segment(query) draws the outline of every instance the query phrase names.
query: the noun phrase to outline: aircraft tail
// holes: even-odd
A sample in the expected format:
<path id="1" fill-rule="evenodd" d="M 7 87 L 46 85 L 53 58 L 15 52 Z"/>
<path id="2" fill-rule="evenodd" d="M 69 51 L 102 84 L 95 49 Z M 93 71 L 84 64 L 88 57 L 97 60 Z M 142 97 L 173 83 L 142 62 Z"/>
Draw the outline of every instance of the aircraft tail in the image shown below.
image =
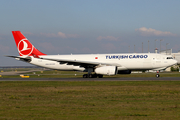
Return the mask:
<path id="1" fill-rule="evenodd" d="M 22 56 L 34 56 L 36 58 L 40 58 L 37 56 L 42 55 L 47 55 L 41 52 L 33 46 L 25 36 L 19 31 L 12 31 L 13 36 L 17 47 L 18 51 L 21 57 Z"/>

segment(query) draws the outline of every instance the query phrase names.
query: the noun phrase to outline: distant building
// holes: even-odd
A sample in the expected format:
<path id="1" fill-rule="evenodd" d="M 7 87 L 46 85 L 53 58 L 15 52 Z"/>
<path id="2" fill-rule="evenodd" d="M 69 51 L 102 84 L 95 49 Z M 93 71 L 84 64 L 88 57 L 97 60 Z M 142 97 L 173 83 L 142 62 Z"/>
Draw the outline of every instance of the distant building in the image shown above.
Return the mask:
<path id="1" fill-rule="evenodd" d="M 158 53 L 166 55 L 171 55 L 172 53 L 172 49 L 169 49 L 161 51 Z"/>
<path id="2" fill-rule="evenodd" d="M 172 53 L 172 57 L 179 62 L 177 63 L 180 64 L 180 52 L 176 53 Z"/>

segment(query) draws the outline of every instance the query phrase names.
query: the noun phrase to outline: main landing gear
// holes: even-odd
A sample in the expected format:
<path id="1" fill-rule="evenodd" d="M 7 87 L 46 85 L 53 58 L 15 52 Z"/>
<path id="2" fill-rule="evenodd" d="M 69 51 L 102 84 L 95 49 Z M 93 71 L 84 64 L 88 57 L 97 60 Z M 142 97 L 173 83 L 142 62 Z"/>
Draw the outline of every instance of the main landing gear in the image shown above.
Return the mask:
<path id="1" fill-rule="evenodd" d="M 98 78 L 96 77 L 100 78 L 103 78 L 103 75 L 97 74 L 85 74 L 84 73 L 83 78 Z"/>
<path id="2" fill-rule="evenodd" d="M 160 77 L 159 72 L 160 71 L 157 71 L 156 78 L 159 78 Z"/>

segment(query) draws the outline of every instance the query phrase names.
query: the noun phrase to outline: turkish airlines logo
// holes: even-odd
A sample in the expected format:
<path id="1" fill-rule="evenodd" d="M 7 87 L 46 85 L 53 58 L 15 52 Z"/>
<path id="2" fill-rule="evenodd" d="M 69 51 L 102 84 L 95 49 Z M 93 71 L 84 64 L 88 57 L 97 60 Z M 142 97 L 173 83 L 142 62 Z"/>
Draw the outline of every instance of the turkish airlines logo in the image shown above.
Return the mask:
<path id="1" fill-rule="evenodd" d="M 21 55 L 25 55 L 29 56 L 32 52 L 34 47 L 33 46 L 27 39 L 23 39 L 19 41 L 18 46 L 18 50 L 20 54 Z"/>

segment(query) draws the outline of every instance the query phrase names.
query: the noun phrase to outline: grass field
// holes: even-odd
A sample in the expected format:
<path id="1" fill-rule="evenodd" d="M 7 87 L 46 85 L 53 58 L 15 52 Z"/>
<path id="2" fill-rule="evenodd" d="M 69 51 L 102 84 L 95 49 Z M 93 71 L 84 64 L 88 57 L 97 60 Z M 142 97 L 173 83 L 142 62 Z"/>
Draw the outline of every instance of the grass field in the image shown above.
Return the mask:
<path id="1" fill-rule="evenodd" d="M 180 81 L 75 81 L 77 82 L 69 81 L 13 81 L 4 81 L 0 83 L 0 119 L 40 119 L 42 120 L 47 119 L 51 120 L 58 119 L 56 120 L 64 119 L 69 120 L 82 119 L 108 119 L 117 119 L 148 120 L 150 119 L 157 120 L 161 119 L 166 120 L 175 120 L 180 118 Z"/>

